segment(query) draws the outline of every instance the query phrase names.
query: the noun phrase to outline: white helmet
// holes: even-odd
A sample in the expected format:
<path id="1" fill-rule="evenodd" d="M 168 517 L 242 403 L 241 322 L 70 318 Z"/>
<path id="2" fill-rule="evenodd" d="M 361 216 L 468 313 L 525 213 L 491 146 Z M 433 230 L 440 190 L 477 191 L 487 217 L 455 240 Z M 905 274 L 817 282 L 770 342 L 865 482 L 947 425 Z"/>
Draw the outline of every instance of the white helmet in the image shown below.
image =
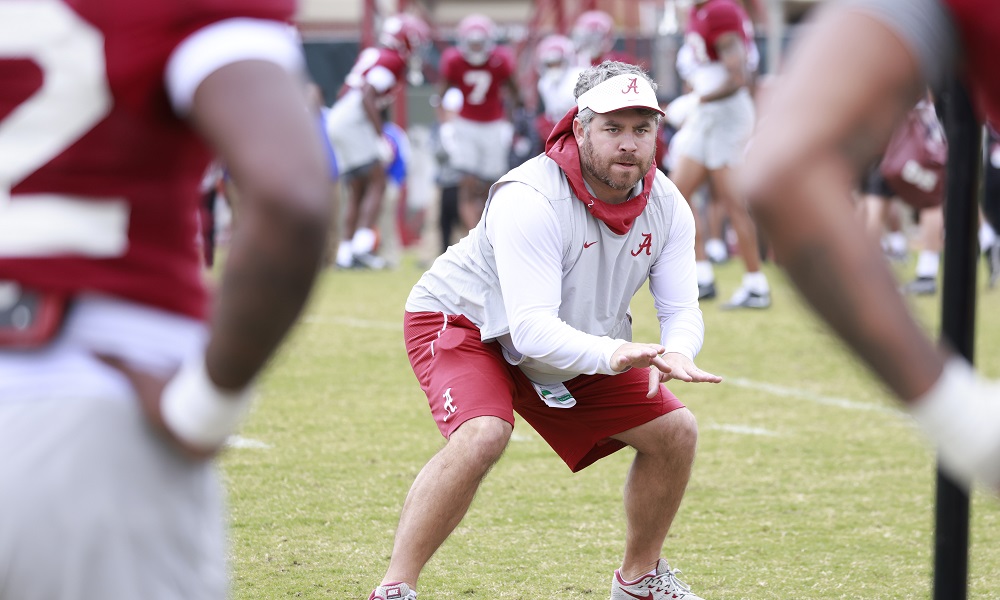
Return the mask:
<path id="1" fill-rule="evenodd" d="M 485 64 L 496 44 L 496 27 L 493 21 L 484 15 L 469 15 L 460 22 L 457 29 L 457 45 L 460 52 L 467 62 L 474 66 L 479 66 Z"/>
<path id="2" fill-rule="evenodd" d="M 538 72 L 542 74 L 551 69 L 566 68 L 574 63 L 575 49 L 573 42 L 568 37 L 558 34 L 549 34 L 537 44 L 535 55 Z"/>
<path id="3" fill-rule="evenodd" d="M 614 22 L 610 14 L 599 10 L 591 10 L 583 13 L 577 18 L 572 31 L 572 37 L 578 52 L 590 59 L 595 59 L 608 52 L 612 49 L 614 42 Z"/>

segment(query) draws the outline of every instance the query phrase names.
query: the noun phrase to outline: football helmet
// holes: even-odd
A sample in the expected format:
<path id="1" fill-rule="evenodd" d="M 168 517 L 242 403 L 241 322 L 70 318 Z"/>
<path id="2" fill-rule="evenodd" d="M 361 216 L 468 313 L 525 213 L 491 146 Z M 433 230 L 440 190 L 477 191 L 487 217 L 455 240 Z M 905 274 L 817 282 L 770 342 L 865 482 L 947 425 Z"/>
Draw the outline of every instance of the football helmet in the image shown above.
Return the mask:
<path id="1" fill-rule="evenodd" d="M 485 64 L 496 44 L 496 27 L 493 21 L 486 16 L 473 14 L 466 17 L 460 22 L 457 28 L 457 46 L 464 59 L 471 65 L 478 66 Z"/>
<path id="2" fill-rule="evenodd" d="M 419 54 L 422 50 L 431 40 L 431 29 L 421 18 L 411 14 L 403 13 L 386 18 L 382 25 L 379 42 L 383 46 L 397 51 L 404 60 L 408 60 L 413 56 Z"/>
<path id="3" fill-rule="evenodd" d="M 572 38 L 578 52 L 588 58 L 595 59 L 610 51 L 614 42 L 614 23 L 611 15 L 603 11 L 597 10 L 583 12 L 577 19 L 572 30 Z"/>
<path id="4" fill-rule="evenodd" d="M 550 69 L 562 69 L 575 63 L 575 47 L 572 41 L 568 37 L 557 34 L 550 34 L 541 40 L 536 47 L 535 55 L 538 72 L 542 75 Z"/>

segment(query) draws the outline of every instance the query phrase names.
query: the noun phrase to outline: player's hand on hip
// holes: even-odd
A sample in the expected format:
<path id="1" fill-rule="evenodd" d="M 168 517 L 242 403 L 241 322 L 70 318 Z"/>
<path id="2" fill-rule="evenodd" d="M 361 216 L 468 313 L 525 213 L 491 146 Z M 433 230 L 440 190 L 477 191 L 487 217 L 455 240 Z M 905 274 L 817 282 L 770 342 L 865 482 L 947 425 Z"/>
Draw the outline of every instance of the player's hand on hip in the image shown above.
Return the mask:
<path id="1" fill-rule="evenodd" d="M 170 378 L 151 374 L 133 367 L 118 357 L 103 355 L 97 355 L 98 359 L 119 371 L 129 380 L 135 390 L 137 398 L 145 416 L 156 431 L 166 439 L 168 443 L 182 455 L 192 460 L 199 461 L 209 459 L 217 453 L 218 448 L 208 450 L 195 447 L 176 436 L 166 425 L 161 408 L 162 394 Z"/>

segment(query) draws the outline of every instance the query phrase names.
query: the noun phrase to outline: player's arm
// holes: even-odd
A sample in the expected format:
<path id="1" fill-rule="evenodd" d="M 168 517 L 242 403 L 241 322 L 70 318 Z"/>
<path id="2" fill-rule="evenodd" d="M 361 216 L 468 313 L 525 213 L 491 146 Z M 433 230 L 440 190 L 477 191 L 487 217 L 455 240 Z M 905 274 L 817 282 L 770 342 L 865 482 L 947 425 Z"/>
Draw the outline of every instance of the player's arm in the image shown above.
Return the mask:
<path id="1" fill-rule="evenodd" d="M 720 87 L 700 97 L 702 102 L 710 102 L 730 96 L 748 84 L 747 61 L 746 49 L 743 38 L 736 32 L 727 32 L 720 35 L 715 42 L 716 52 L 720 62 L 725 68 L 726 74 L 726 79 Z"/>
<path id="2" fill-rule="evenodd" d="M 241 61 L 224 67 L 205 78 L 195 94 L 190 119 L 226 163 L 241 192 L 240 224 L 234 231 L 212 321 L 211 336 L 206 353 L 207 373 L 213 382 L 223 389 L 238 390 L 246 387 L 261 370 L 300 313 L 315 278 L 325 244 L 330 211 L 327 172 L 316 127 L 306 106 L 302 83 L 278 65 L 263 61 Z"/>
<path id="3" fill-rule="evenodd" d="M 918 98 L 924 86 L 915 53 L 888 27 L 863 11 L 833 9 L 817 22 L 790 55 L 786 73 L 764 95 L 758 128 L 749 146 L 744 181 L 754 214 L 772 244 L 777 259 L 812 306 L 871 368 L 881 375 L 890 388 L 903 399 L 912 399 L 928 390 L 941 373 L 943 359 L 912 320 L 876 244 L 857 224 L 850 200 L 851 187 L 864 167 L 882 150 L 894 126 Z"/>
<path id="4" fill-rule="evenodd" d="M 444 105 L 445 97 L 449 90 L 453 87 L 451 82 L 446 77 L 442 75 L 437 85 L 435 93 L 431 98 L 431 105 L 435 111 L 435 116 L 438 123 L 443 123 L 446 119 L 446 109 Z"/>
<path id="5" fill-rule="evenodd" d="M 512 107 L 516 111 L 523 110 L 524 106 L 524 103 L 520 89 L 515 76 L 511 75 L 504 83 L 505 88 Z"/>

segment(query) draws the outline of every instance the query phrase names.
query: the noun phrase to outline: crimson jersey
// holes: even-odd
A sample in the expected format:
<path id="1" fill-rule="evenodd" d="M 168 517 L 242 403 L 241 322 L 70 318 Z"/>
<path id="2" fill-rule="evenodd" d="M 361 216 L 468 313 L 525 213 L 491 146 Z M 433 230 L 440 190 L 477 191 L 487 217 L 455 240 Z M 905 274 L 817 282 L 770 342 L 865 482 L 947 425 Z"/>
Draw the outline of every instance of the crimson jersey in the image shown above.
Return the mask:
<path id="1" fill-rule="evenodd" d="M 515 71 L 515 61 L 511 50 L 505 46 L 497 46 L 490 54 L 484 65 L 474 66 L 468 63 L 457 47 L 448 47 L 442 54 L 440 62 L 440 75 L 463 93 L 464 101 L 460 113 L 461 117 L 472 121 L 487 122 L 503 119 L 505 114 L 501 89 L 502 85 L 512 77 Z"/>
<path id="2" fill-rule="evenodd" d="M 290 21 L 295 0 L 211 0 L 202 2 L 169 0 L 36 0 L 4 13 L 0 46 L 0 156 L 9 157 L 0 163 L 0 280 L 11 280 L 35 289 L 70 294 L 85 291 L 105 293 L 199 318 L 207 314 L 207 292 L 202 280 L 198 222 L 199 184 L 211 155 L 190 126 L 173 112 L 164 84 L 164 70 L 171 53 L 186 36 L 211 23 L 236 16 Z"/>
<path id="3" fill-rule="evenodd" d="M 1000 122 L 1000 76 L 995 62 L 1000 53 L 1000 4 L 994 0 L 944 0 L 943 3 L 950 9 L 961 40 L 965 75 L 981 107 L 990 119 L 995 122 Z"/>
<path id="4" fill-rule="evenodd" d="M 395 92 L 406 80 L 407 63 L 395 50 L 384 48 L 366 48 L 359 55 L 357 60 L 345 79 L 344 87 L 342 93 L 348 89 L 361 89 L 367 79 L 372 83 L 377 93 L 376 103 L 383 108 L 393 101 Z M 384 68 L 391 74 L 391 78 L 368 77 L 370 73 L 378 67 Z M 374 83 L 369 79 L 375 79 Z"/>
<path id="5" fill-rule="evenodd" d="M 735 32 L 740 36 L 745 45 L 749 45 L 752 35 L 751 21 L 743 8 L 733 0 L 710 0 L 692 7 L 685 35 L 685 43 L 690 45 L 699 64 L 719 61 L 716 49 L 716 43 L 719 37 L 726 33 Z"/>

